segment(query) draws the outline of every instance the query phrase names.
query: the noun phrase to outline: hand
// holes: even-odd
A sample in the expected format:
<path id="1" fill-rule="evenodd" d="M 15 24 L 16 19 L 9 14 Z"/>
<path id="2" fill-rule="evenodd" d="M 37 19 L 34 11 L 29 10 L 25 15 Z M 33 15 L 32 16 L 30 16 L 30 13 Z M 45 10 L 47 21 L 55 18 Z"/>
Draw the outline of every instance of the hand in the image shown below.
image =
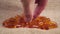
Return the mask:
<path id="1" fill-rule="evenodd" d="M 32 15 L 30 9 L 30 1 L 32 0 L 21 0 L 23 5 L 24 13 L 25 16 L 24 19 L 26 22 L 31 22 L 32 18 Z"/>

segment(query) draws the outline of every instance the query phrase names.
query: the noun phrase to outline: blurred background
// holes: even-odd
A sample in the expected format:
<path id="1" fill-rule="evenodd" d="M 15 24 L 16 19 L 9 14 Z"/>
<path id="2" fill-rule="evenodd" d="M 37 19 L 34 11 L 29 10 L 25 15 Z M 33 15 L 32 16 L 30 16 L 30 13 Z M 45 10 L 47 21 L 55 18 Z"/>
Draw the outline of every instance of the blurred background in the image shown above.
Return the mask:
<path id="1" fill-rule="evenodd" d="M 8 19 L 9 18 L 16 16 L 16 15 L 21 15 L 23 11 L 22 3 L 21 3 L 21 0 L 0 0 L 0 34 L 18 34 L 21 33 L 21 34 L 27 34 L 28 33 L 28 34 L 60 34 L 60 0 L 48 0 L 47 4 L 44 10 L 43 11 L 40 16 L 45 16 L 49 18 L 53 21 L 57 22 L 58 25 L 58 28 L 51 31 L 50 29 L 49 31 L 38 31 L 38 30 L 34 30 L 34 29 L 32 29 L 33 31 L 30 30 L 28 29 L 27 29 L 27 32 L 26 29 L 21 29 L 21 30 L 18 29 L 15 29 L 15 30 L 13 29 L 13 30 L 6 29 L 2 27 L 2 24 L 4 20 Z M 37 6 L 34 4 L 34 0 L 31 1 L 31 11 L 34 11 L 34 9 Z M 14 33 L 14 32 L 17 32 L 17 33 Z M 24 32 L 24 33 L 21 33 L 21 32 Z M 22 31 L 22 30 L 24 30 Z M 5 32 L 3 33 L 3 32 Z M 18 31 L 18 32 L 17 31 Z M 20 32 L 19 32 L 20 31 Z M 47 32 L 48 32 L 48 33 Z"/>

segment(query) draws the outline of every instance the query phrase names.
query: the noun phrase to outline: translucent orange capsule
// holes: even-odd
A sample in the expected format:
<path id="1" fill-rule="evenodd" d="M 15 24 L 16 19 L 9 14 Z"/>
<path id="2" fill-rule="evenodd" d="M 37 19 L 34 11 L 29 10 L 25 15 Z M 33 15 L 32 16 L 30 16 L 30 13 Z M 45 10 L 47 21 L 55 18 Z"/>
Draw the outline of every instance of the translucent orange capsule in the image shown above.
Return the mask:
<path id="1" fill-rule="evenodd" d="M 18 16 L 16 16 L 13 18 L 8 19 L 3 22 L 3 26 L 9 28 L 21 28 L 19 27 L 28 28 L 37 28 L 46 30 L 50 29 L 57 28 L 57 26 L 56 22 L 51 21 L 50 19 L 42 16 L 38 17 L 34 20 L 30 21 L 32 22 L 27 23 L 24 21 L 24 17 Z"/>

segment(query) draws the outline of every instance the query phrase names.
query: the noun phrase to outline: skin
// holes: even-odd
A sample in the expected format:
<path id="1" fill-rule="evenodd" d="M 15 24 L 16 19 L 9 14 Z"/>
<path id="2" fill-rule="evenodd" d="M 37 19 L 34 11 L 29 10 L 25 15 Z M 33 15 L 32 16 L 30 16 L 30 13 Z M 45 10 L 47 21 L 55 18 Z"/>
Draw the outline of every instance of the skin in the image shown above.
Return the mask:
<path id="1" fill-rule="evenodd" d="M 34 12 L 33 19 L 37 18 L 41 13 L 44 9 L 46 5 L 47 1 L 48 0 L 35 0 L 35 2 L 37 5 L 37 7 L 36 7 Z"/>
<path id="2" fill-rule="evenodd" d="M 24 11 L 24 17 L 25 15 L 24 20 L 27 22 L 31 22 L 32 20 L 32 15 L 30 9 L 30 1 L 32 0 L 21 0 L 23 5 Z"/>
<path id="3" fill-rule="evenodd" d="M 36 8 L 35 9 L 33 16 L 32 15 L 30 10 L 30 2 L 31 2 L 31 0 L 21 0 L 22 4 L 23 4 L 23 8 L 24 8 L 24 15 L 25 16 L 24 19 L 26 22 L 31 22 L 32 21 L 32 19 L 34 19 L 39 16 L 44 9 L 47 1 L 47 0 L 35 0 L 35 4 L 37 4 Z M 32 17 L 33 17 L 33 18 Z"/>

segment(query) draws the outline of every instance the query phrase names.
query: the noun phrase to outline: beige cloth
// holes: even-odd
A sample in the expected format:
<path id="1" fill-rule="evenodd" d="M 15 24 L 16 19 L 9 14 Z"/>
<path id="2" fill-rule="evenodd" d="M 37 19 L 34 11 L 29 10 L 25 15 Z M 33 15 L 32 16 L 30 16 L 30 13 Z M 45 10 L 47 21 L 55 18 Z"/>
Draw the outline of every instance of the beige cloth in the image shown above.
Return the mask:
<path id="1" fill-rule="evenodd" d="M 23 11 L 23 8 L 21 4 L 20 0 L 0 0 L 0 34 L 60 34 L 60 0 L 48 0 L 48 1 L 47 5 L 45 9 L 42 13 L 41 15 L 44 16 L 51 18 L 51 20 L 55 21 L 56 23 L 57 21 L 58 27 L 58 28 L 49 30 L 45 31 L 47 30 L 36 29 L 32 29 L 24 28 L 20 28 L 10 29 L 2 27 L 2 25 L 3 21 L 11 17 L 13 17 L 17 15 L 18 13 L 20 16 Z M 31 2 L 31 10 L 34 11 L 34 6 L 35 8 L 34 2 Z M 35 0 L 33 0 L 33 1 L 34 1 Z"/>

